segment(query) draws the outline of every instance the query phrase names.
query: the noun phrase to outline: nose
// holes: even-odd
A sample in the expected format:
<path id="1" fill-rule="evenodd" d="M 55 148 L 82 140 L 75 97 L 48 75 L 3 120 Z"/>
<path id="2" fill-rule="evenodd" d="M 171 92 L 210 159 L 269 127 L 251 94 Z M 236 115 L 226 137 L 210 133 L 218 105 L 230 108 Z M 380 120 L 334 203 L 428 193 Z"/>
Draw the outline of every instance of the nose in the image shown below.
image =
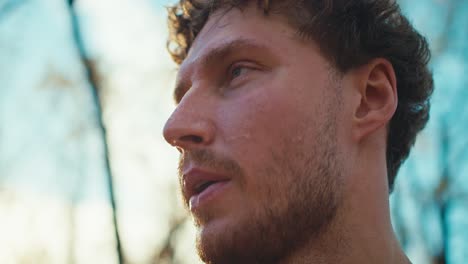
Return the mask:
<path id="1" fill-rule="evenodd" d="M 179 104 L 179 105 L 167 121 L 163 130 L 163 134 L 166 141 L 170 144 L 178 148 L 179 151 L 183 152 L 197 147 L 210 145 L 214 141 L 215 127 L 212 120 L 210 120 L 209 116 L 203 114 L 203 110 L 185 105 Z"/>

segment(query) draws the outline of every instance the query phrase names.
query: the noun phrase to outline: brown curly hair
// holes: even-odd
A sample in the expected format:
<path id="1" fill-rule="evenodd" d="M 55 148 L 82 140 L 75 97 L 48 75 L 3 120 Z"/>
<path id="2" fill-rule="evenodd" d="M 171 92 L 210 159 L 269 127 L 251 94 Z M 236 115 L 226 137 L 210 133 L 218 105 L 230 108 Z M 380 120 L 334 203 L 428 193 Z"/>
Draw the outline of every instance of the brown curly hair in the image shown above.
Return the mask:
<path id="1" fill-rule="evenodd" d="M 408 155 L 418 132 L 423 129 L 429 118 L 430 98 L 433 91 L 433 82 L 432 75 L 428 68 L 430 53 L 427 42 L 412 26 L 404 16 L 395 0 L 267 0 L 257 0 L 256 4 L 263 10 L 265 15 L 276 13 L 283 15 L 302 37 L 315 41 L 326 58 L 342 73 L 366 63 L 373 58 L 385 58 L 393 65 L 397 79 L 398 107 L 389 124 L 386 155 L 389 187 L 391 191 L 399 168 Z M 177 4 L 167 9 L 169 13 L 168 20 L 170 33 L 167 48 L 176 64 L 181 64 L 186 57 L 192 44 L 212 13 L 218 10 L 242 9 L 254 1 L 242 0 L 180 0 Z"/>

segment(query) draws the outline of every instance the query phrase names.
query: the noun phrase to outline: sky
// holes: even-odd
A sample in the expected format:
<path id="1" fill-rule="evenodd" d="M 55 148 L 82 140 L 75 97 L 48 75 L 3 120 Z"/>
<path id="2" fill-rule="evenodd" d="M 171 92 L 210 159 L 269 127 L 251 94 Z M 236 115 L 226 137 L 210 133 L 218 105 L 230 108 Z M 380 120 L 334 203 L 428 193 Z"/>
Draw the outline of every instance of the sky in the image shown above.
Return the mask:
<path id="1" fill-rule="evenodd" d="M 37 0 L 21 1 L 7 0 L 0 4 L 0 164 L 0 263 L 66 263 L 73 259 L 78 263 L 116 263 L 116 258 L 103 145 L 98 123 L 98 114 L 73 35 L 68 7 L 63 0 Z M 99 74 L 104 123 L 106 127 L 112 173 L 114 178 L 118 220 L 122 243 L 127 258 L 134 263 L 150 263 L 154 254 L 165 241 L 171 220 L 185 217 L 178 191 L 176 170 L 178 153 L 164 141 L 161 130 L 174 107 L 171 95 L 177 68 L 166 51 L 167 30 L 165 5 L 176 1 L 148 0 L 77 0 L 75 7 L 86 56 L 93 61 Z M 454 187 L 446 194 L 452 209 L 448 218 L 453 228 L 453 237 L 448 243 L 453 250 L 450 264 L 463 263 L 468 257 L 464 256 L 468 226 L 464 221 L 467 208 L 459 205 L 467 195 L 465 135 L 467 115 L 466 62 L 468 57 L 466 37 L 467 19 L 456 19 L 447 27 L 443 24 L 448 13 L 446 1 L 437 0 L 403 1 L 403 7 L 417 28 L 425 32 L 434 51 L 444 48 L 451 51 L 436 54 L 432 67 L 435 73 L 436 89 L 430 124 L 416 144 L 414 153 L 401 171 L 399 189 L 394 196 L 405 202 L 397 208 L 403 208 L 403 222 L 415 235 L 407 243 L 409 253 L 423 264 L 427 255 L 443 248 L 439 206 L 432 195 L 442 179 L 439 172 L 448 164 Z M 181 263 L 198 263 L 194 250 L 194 228 L 187 220 L 174 242 L 177 246 L 176 254 Z M 445 155 L 440 146 L 441 131 L 447 131 L 452 139 L 450 155 Z M 466 1 L 453 13 L 460 18 L 468 12 Z M 5 11 L 4 7 L 14 2 L 19 3 L 16 8 Z M 450 31 L 450 41 L 443 41 L 442 36 Z"/>

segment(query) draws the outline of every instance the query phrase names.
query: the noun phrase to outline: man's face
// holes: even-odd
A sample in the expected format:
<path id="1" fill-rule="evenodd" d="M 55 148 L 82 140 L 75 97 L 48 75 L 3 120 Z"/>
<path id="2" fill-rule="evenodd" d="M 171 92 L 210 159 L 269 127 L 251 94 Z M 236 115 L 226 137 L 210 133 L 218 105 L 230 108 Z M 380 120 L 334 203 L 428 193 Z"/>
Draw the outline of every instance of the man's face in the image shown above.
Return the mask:
<path id="1" fill-rule="evenodd" d="M 179 104 L 165 126 L 164 135 L 168 142 L 178 147 L 181 152 L 180 171 L 180 182 L 185 203 L 190 210 L 198 229 L 197 244 L 201 258 L 208 263 L 257 263 L 277 261 L 302 244 L 319 238 L 335 215 L 341 199 L 341 186 L 342 160 L 337 142 L 340 93 L 339 81 L 331 72 L 331 68 L 311 41 L 300 40 L 296 35 L 296 31 L 277 16 L 265 16 L 253 6 L 241 11 L 233 9 L 226 13 L 220 11 L 212 15 L 195 41 L 179 72 L 176 96 Z"/>

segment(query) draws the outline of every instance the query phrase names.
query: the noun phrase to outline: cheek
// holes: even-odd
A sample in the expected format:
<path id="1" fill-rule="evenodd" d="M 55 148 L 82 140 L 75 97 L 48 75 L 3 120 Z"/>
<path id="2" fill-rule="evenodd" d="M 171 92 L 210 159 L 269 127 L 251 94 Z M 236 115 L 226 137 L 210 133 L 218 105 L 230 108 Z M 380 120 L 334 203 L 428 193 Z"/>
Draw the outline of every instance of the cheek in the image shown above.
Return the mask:
<path id="1" fill-rule="evenodd" d="M 290 137 L 300 141 L 304 128 L 308 130 L 309 123 L 314 122 L 317 106 L 320 102 L 321 94 L 325 81 L 317 78 L 314 83 L 310 83 L 310 71 L 285 66 L 272 72 L 260 81 L 236 91 L 237 96 L 223 100 L 218 117 L 223 143 L 229 146 L 233 144 L 244 146 L 243 152 L 256 148 L 262 149 L 273 144 L 283 137 Z"/>
<path id="2" fill-rule="evenodd" d="M 295 89 L 295 93 L 291 92 L 290 87 L 282 88 L 270 87 L 268 93 L 260 90 L 238 98 L 223 107 L 223 111 L 219 120 L 222 120 L 221 137 L 224 144 L 235 149 L 240 148 L 241 154 L 254 152 L 258 155 L 262 155 L 261 151 L 272 148 L 281 141 L 287 140 L 297 144 L 303 141 L 305 135 L 310 135 L 314 128 L 315 123 L 320 116 L 316 108 L 319 102 L 313 101 L 320 96 L 302 93 L 300 89 Z"/>
<path id="3" fill-rule="evenodd" d="M 230 155 L 239 163 L 246 173 L 246 179 L 244 179 L 245 195 L 249 197 L 249 202 L 255 201 L 259 203 L 272 193 L 277 193 L 287 186 L 287 182 L 284 178 L 286 172 L 282 171 L 285 161 L 292 157 L 285 157 L 287 152 L 291 153 L 293 149 L 302 144 L 309 136 L 313 138 L 313 134 L 310 130 L 314 121 L 309 118 L 314 114 L 304 110 L 304 102 L 290 94 L 279 93 L 270 93 L 267 97 L 260 93 L 252 93 L 224 105 L 220 116 L 222 127 L 220 127 L 222 143 Z"/>
<path id="4" fill-rule="evenodd" d="M 226 147 L 238 157 L 250 157 L 257 161 L 261 160 L 264 156 L 265 152 L 284 138 L 289 136 L 295 132 L 293 126 L 297 126 L 301 118 L 296 106 L 292 104 L 282 96 L 271 94 L 265 97 L 263 93 L 253 93 L 239 98 L 223 106 L 223 110 L 219 117 L 220 122 L 217 124 L 223 124 L 219 128 L 221 132 L 220 137 Z"/>

